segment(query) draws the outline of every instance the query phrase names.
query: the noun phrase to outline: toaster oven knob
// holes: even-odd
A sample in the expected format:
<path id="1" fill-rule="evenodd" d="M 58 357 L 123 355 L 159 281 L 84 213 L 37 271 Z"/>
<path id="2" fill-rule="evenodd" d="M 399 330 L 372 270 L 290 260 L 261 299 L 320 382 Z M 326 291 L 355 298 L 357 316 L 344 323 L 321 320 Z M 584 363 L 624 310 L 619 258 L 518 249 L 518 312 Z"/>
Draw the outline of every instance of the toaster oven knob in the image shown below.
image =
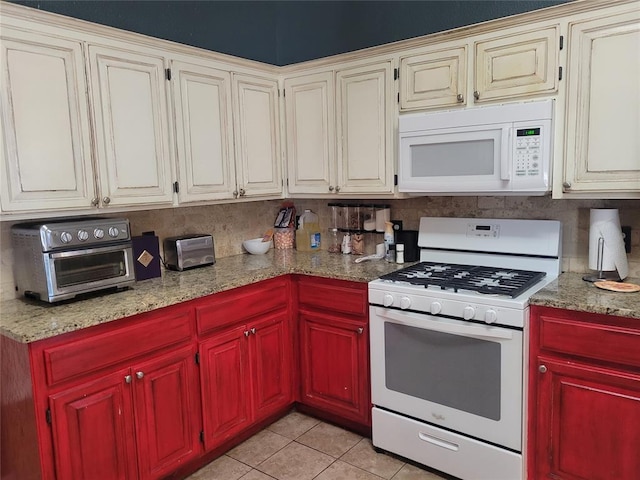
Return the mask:
<path id="1" fill-rule="evenodd" d="M 68 232 L 62 232 L 60 236 L 60 238 L 61 242 L 65 244 L 70 243 L 73 239 L 72 235 Z"/>
<path id="2" fill-rule="evenodd" d="M 490 309 L 486 311 L 484 321 L 485 319 L 485 323 L 490 324 L 494 323 L 497 319 L 497 314 L 495 310 Z"/>
<path id="3" fill-rule="evenodd" d="M 89 237 L 89 233 L 85 230 L 79 230 L 77 234 L 78 239 L 81 241 L 86 241 Z"/>
<path id="4" fill-rule="evenodd" d="M 435 301 L 430 304 L 430 312 L 432 315 L 436 315 L 440 313 L 442 310 L 442 304 L 439 302 Z"/>
<path id="5" fill-rule="evenodd" d="M 94 237 L 97 239 L 101 239 L 103 238 L 105 233 L 103 229 L 101 228 L 96 228 L 93 233 Z"/>
<path id="6" fill-rule="evenodd" d="M 114 238 L 118 236 L 120 232 L 118 228 L 114 226 L 113 226 L 109 228 L 108 232 L 109 236 Z"/>
<path id="7" fill-rule="evenodd" d="M 390 307 L 393 303 L 394 299 L 392 295 L 390 294 L 385 294 L 383 298 L 383 305 L 386 307 Z"/>
<path id="8" fill-rule="evenodd" d="M 408 309 L 411 305 L 411 299 L 408 297 L 402 297 L 400 300 L 400 308 L 404 310 Z"/>
<path id="9" fill-rule="evenodd" d="M 465 320 L 469 320 L 473 318 L 475 314 L 475 308 L 471 306 L 465 306 L 463 310 L 463 317 Z"/>

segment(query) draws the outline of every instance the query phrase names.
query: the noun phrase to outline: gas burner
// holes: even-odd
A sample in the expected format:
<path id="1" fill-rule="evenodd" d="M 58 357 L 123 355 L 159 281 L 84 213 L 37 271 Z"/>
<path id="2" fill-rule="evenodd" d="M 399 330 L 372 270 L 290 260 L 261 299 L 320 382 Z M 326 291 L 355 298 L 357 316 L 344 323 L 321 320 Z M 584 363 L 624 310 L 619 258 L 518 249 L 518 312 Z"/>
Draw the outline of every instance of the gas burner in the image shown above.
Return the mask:
<path id="1" fill-rule="evenodd" d="M 547 273 L 541 272 L 469 265 L 422 262 L 401 270 L 379 277 L 383 280 L 393 282 L 405 283 L 427 287 L 438 287 L 443 290 L 452 290 L 456 292 L 461 289 L 486 294 L 507 296 L 513 299 L 542 279 Z"/>

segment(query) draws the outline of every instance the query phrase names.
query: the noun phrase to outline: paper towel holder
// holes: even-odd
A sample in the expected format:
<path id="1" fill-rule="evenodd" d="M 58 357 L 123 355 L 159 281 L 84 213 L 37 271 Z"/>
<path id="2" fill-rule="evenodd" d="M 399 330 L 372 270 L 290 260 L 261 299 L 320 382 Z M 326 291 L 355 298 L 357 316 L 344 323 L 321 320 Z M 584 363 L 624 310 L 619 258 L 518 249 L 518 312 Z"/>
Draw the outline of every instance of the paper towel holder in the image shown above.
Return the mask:
<path id="1" fill-rule="evenodd" d="M 601 235 L 598 239 L 597 248 L 597 267 L 596 274 L 590 274 L 584 275 L 582 279 L 589 282 L 594 282 L 607 280 L 614 281 L 620 281 L 622 280 L 618 274 L 617 270 L 607 271 L 603 271 L 604 245 L 604 239 Z"/>

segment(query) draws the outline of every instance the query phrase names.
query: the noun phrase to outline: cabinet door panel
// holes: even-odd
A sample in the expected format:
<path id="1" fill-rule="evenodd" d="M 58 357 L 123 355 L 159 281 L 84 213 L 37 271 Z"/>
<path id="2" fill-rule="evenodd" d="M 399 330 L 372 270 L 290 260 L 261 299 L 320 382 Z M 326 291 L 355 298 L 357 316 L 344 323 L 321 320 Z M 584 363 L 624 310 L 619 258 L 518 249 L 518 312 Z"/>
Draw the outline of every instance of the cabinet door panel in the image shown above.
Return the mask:
<path id="1" fill-rule="evenodd" d="M 90 383 L 50 396 L 55 453 L 57 477 L 72 480 L 82 480 L 91 478 L 110 479 L 132 479 L 137 478 L 133 424 L 133 408 L 131 397 L 130 386 L 125 383 L 125 376 L 130 373 L 127 368 Z"/>
<path id="2" fill-rule="evenodd" d="M 150 203 L 172 203 L 171 153 L 169 149 L 164 64 L 161 58 L 89 45 L 92 95 L 95 113 L 95 126 L 100 168 L 100 187 L 104 205 L 130 205 Z"/>
<path id="3" fill-rule="evenodd" d="M 136 411 L 136 427 L 139 458 L 139 471 L 141 479 L 158 478 L 169 473 L 178 466 L 199 454 L 199 438 L 197 417 L 194 413 L 198 407 L 196 400 L 197 384 L 197 375 L 194 357 L 196 348 L 189 346 L 148 362 L 136 365 L 132 368 Z"/>
<path id="4" fill-rule="evenodd" d="M 243 75 L 233 75 L 235 137 L 236 141 L 237 175 L 236 173 L 238 187 L 245 190 L 247 196 L 262 195 L 282 195 L 281 159 L 279 141 L 278 87 L 276 81 L 262 78 Z"/>
<path id="5" fill-rule="evenodd" d="M 540 356 L 537 367 L 545 366 L 547 370 L 545 374 L 537 373 L 539 383 L 538 404 L 548 406 L 538 410 L 538 430 L 536 451 L 540 453 L 538 463 L 539 469 L 538 478 L 604 479 L 635 480 L 640 469 L 640 431 L 637 427 L 640 423 L 640 376 L 588 366 L 557 361 Z"/>
<path id="6" fill-rule="evenodd" d="M 249 373 L 247 368 L 248 362 L 248 339 L 245 334 L 248 330 L 244 324 L 227 330 L 200 344 L 201 370 L 200 368 L 202 402 L 205 438 L 205 448 L 208 450 L 220 444 L 244 428 L 250 421 L 250 403 L 248 395 Z"/>
<path id="7" fill-rule="evenodd" d="M 293 193 L 330 193 L 329 188 L 335 180 L 335 140 L 334 107 L 335 98 L 333 72 L 325 72 L 317 74 L 286 79 L 284 84 L 285 92 L 288 180 L 288 192 Z"/>
<path id="8" fill-rule="evenodd" d="M 235 163 L 233 151 L 233 138 L 231 88 L 231 77 L 229 72 L 203 66 L 173 61 L 172 66 L 174 93 L 173 97 L 176 117 L 176 138 L 179 166 L 180 189 L 178 195 L 180 202 L 233 198 L 232 192 L 235 188 Z"/>
<path id="9" fill-rule="evenodd" d="M 287 326 L 287 313 L 279 313 L 249 325 L 250 331 L 254 332 L 251 343 L 252 373 L 252 386 L 254 397 L 255 420 L 265 417 L 292 402 L 291 379 L 291 374 L 290 339 Z"/>
<path id="10" fill-rule="evenodd" d="M 338 186 L 341 193 L 393 193 L 393 155 L 392 122 L 390 113 L 393 109 L 393 81 L 391 62 L 385 62 L 377 65 L 343 70 L 336 72 L 337 92 L 337 124 Z"/>
<path id="11" fill-rule="evenodd" d="M 95 189 L 82 49 L 80 43 L 55 38 L 34 36 L 3 27 L 1 36 L 2 100 L 3 147 L 0 151 L 1 163 L 4 181 L 1 196 L 3 211 L 46 210 L 90 207 Z"/>

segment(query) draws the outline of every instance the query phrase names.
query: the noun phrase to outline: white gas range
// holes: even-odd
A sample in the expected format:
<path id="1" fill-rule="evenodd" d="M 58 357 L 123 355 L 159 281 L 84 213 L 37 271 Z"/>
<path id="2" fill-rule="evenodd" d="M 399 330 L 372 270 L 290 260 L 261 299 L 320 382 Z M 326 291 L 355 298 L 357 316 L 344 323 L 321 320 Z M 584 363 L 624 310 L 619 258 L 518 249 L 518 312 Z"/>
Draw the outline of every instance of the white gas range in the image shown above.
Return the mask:
<path id="1" fill-rule="evenodd" d="M 461 478 L 477 480 L 513 480 L 523 477 L 522 447 L 525 350 L 522 335 L 529 319 L 529 297 L 559 276 L 561 260 L 561 224 L 555 221 L 423 217 L 419 229 L 420 262 L 369 283 L 373 420 L 373 445 Z"/>

